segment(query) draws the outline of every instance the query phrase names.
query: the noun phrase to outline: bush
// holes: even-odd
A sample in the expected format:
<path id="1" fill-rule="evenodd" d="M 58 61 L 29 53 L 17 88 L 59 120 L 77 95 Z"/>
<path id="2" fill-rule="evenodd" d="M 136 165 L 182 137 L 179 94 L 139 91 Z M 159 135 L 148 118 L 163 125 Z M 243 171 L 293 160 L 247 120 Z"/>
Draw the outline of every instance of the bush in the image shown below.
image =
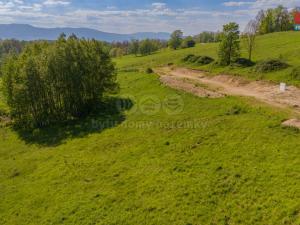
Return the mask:
<path id="1" fill-rule="evenodd" d="M 255 65 L 255 63 L 248 59 L 244 58 L 238 58 L 233 64 L 234 66 L 243 67 L 250 67 L 254 65 Z"/>
<path id="2" fill-rule="evenodd" d="M 208 56 L 201 56 L 197 59 L 196 63 L 202 65 L 206 65 L 211 63 L 215 60 L 214 59 Z"/>
<path id="3" fill-rule="evenodd" d="M 256 72 L 268 72 L 281 70 L 287 68 L 289 65 L 281 60 L 279 59 L 269 59 L 271 60 L 267 60 L 259 62 L 256 66 L 255 69 Z"/>
<path id="4" fill-rule="evenodd" d="M 300 80 L 300 67 L 297 67 L 293 68 L 293 69 L 290 75 L 292 80 Z"/>
<path id="5" fill-rule="evenodd" d="M 191 48 L 195 46 L 196 44 L 196 43 L 193 39 L 192 37 L 188 37 L 184 39 L 181 46 L 183 48 Z"/>
<path id="6" fill-rule="evenodd" d="M 188 62 L 192 63 L 196 63 L 200 57 L 201 56 L 194 56 L 190 58 Z"/>
<path id="7" fill-rule="evenodd" d="M 190 61 L 191 57 L 192 58 L 196 56 L 192 54 L 190 54 L 186 56 L 182 59 L 185 63 L 186 62 Z"/>
<path id="8" fill-rule="evenodd" d="M 147 74 L 152 74 L 154 72 L 152 68 L 147 68 L 146 71 Z"/>
<path id="9" fill-rule="evenodd" d="M 192 54 L 190 54 L 183 58 L 184 63 L 185 62 L 196 63 L 200 65 L 206 65 L 211 63 L 215 60 L 214 59 L 208 56 L 196 56 Z"/>
<path id="10" fill-rule="evenodd" d="M 43 42 L 38 42 L 31 44 L 26 47 L 21 55 L 8 58 L 2 68 L 4 92 L 12 117 L 18 125 L 27 128 L 48 126 L 50 123 L 60 122 L 85 116 L 97 107 L 105 93 L 116 90 L 117 86 L 115 68 L 108 54 L 103 49 L 102 43 L 94 40 L 85 40 L 72 36 L 67 39 L 62 35 L 58 40 L 53 43 Z"/>
<path id="11" fill-rule="evenodd" d="M 185 56 L 182 60 L 182 61 L 186 62 L 190 60 L 190 58 L 196 56 L 192 54 Z"/>

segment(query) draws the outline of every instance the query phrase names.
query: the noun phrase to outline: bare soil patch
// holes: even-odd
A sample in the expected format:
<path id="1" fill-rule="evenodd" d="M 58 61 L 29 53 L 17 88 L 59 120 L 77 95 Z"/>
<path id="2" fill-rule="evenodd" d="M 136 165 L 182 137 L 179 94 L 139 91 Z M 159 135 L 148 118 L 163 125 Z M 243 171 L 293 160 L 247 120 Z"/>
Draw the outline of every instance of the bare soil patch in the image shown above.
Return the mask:
<path id="1" fill-rule="evenodd" d="M 241 77 L 226 75 L 208 76 L 205 72 L 183 68 L 164 67 L 156 70 L 155 72 L 159 74 L 163 83 L 173 88 L 189 92 L 201 97 L 212 97 L 210 98 L 222 97 L 226 95 L 239 96 L 252 97 L 260 101 L 276 107 L 291 109 L 293 112 L 300 113 L 300 89 L 294 86 L 289 86 L 285 92 L 280 91 L 279 85 L 265 81 L 250 81 Z M 286 126 L 300 128 L 300 120 L 292 119 L 285 122 L 281 125 Z"/>
<path id="2" fill-rule="evenodd" d="M 290 127 L 294 127 L 300 129 L 300 120 L 296 119 L 291 119 L 289 120 L 288 120 L 282 123 L 283 126 Z"/>
<path id="3" fill-rule="evenodd" d="M 227 75 L 207 76 L 204 72 L 200 71 L 183 68 L 175 68 L 165 67 L 157 70 L 156 71 L 161 77 L 162 82 L 170 85 L 171 86 L 172 82 L 167 82 L 165 81 L 178 79 L 176 85 L 172 85 L 172 87 L 177 88 L 183 90 L 188 89 L 185 79 L 186 78 L 191 81 L 204 85 L 208 87 L 210 91 L 217 93 L 220 95 L 227 95 L 240 96 L 253 97 L 261 101 L 277 107 L 286 108 L 291 108 L 295 111 L 300 112 L 300 89 L 293 86 L 289 86 L 285 92 L 280 91 L 278 84 L 274 84 L 266 81 L 250 81 L 240 77 Z M 203 86 L 197 87 L 198 86 L 193 86 L 193 90 L 187 90 L 190 92 L 198 92 L 194 89 L 204 89 Z"/>

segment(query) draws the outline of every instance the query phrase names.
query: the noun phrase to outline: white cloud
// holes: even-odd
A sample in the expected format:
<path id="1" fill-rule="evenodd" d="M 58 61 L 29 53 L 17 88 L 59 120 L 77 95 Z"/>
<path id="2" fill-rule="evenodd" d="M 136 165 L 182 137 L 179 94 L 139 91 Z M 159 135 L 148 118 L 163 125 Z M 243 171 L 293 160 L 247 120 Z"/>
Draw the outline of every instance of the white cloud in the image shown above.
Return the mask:
<path id="1" fill-rule="evenodd" d="M 201 8 L 187 8 L 175 9 L 168 7 L 167 3 L 156 2 L 143 8 L 128 10 L 121 10 L 115 7 L 108 7 L 102 10 L 94 10 L 82 8 L 74 8 L 71 3 L 71 0 L 35 0 L 33 4 L 22 0 L 0 0 L 0 9 L 1 23 L 26 23 L 43 27 L 62 27 L 66 26 L 75 27 L 86 27 L 93 28 L 104 31 L 120 33 L 130 33 L 142 31 L 154 31 L 152 32 L 165 31 L 170 32 L 176 29 L 182 29 L 187 34 L 196 34 L 204 30 L 209 30 L 214 31 L 222 29 L 222 25 L 228 22 L 234 21 L 240 24 L 242 29 L 250 19 L 254 17 L 261 8 L 273 7 L 281 4 L 290 8 L 300 4 L 300 0 L 259 0 L 231 1 L 225 0 L 222 4 L 224 7 L 220 10 L 204 10 Z M 56 10 L 48 10 L 50 7 L 63 6 L 63 10 L 59 8 Z"/>
<path id="2" fill-rule="evenodd" d="M 65 0 L 47 0 L 43 2 L 43 5 L 51 6 L 64 5 L 64 6 L 72 4 L 70 3 L 72 2 Z"/>
<path id="3" fill-rule="evenodd" d="M 231 1 L 227 2 L 224 2 L 223 4 L 224 6 L 233 7 L 238 7 L 242 6 L 251 5 L 254 3 L 252 2 L 244 2 L 238 1 L 240 2 L 236 1 Z"/>

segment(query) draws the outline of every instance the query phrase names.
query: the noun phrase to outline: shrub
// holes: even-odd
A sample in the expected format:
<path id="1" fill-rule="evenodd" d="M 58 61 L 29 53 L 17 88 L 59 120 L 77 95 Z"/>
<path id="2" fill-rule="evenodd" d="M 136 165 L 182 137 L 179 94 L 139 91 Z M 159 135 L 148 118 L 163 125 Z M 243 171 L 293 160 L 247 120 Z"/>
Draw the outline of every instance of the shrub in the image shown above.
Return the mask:
<path id="1" fill-rule="evenodd" d="M 184 63 L 185 62 L 196 63 L 202 65 L 204 65 L 212 63 L 214 60 L 214 59 L 208 56 L 196 56 L 192 54 L 190 54 L 183 58 Z"/>
<path id="2" fill-rule="evenodd" d="M 243 114 L 247 112 L 247 109 L 244 107 L 237 105 L 236 105 L 232 107 L 224 114 L 227 115 L 236 115 Z"/>
<path id="3" fill-rule="evenodd" d="M 146 71 L 147 74 L 152 74 L 154 72 L 152 68 L 147 68 Z"/>
<path id="4" fill-rule="evenodd" d="M 116 90 L 117 86 L 115 68 L 108 54 L 103 49 L 102 43 L 94 40 L 85 40 L 72 36 L 67 39 L 62 35 L 58 40 L 53 43 L 43 42 L 38 42 L 31 44 L 26 47 L 21 55 L 8 58 L 2 68 L 4 92 L 13 119 L 20 126 L 28 128 L 48 126 L 51 123 L 60 122 L 85 116 L 97 107 L 105 93 Z"/>
<path id="5" fill-rule="evenodd" d="M 290 75 L 291 77 L 291 79 L 296 80 L 300 80 L 300 67 L 299 66 L 294 68 L 293 69 Z"/>
<path id="6" fill-rule="evenodd" d="M 206 65 L 211 63 L 215 60 L 214 59 L 208 56 L 201 56 L 197 59 L 196 63 L 202 65 Z"/>
<path id="7" fill-rule="evenodd" d="M 255 63 L 248 59 L 244 58 L 238 58 L 233 64 L 234 66 L 243 67 L 250 67 L 254 65 Z"/>
<path id="8" fill-rule="evenodd" d="M 181 46 L 183 48 L 191 48 L 195 46 L 196 44 L 196 43 L 192 37 L 188 37 L 184 39 Z"/>
<path id="9" fill-rule="evenodd" d="M 268 60 L 265 60 L 260 62 L 256 65 L 255 70 L 257 72 L 268 72 L 281 70 L 287 68 L 289 65 L 281 60 L 279 59 L 272 59 Z"/>
<path id="10" fill-rule="evenodd" d="M 190 61 L 191 57 L 192 58 L 196 56 L 192 54 L 190 54 L 186 56 L 182 59 L 185 63 L 186 62 Z"/>
<path id="11" fill-rule="evenodd" d="M 191 58 L 187 61 L 191 63 L 196 63 L 197 61 L 200 57 L 201 56 L 195 56 L 195 55 L 191 57 L 189 57 Z"/>

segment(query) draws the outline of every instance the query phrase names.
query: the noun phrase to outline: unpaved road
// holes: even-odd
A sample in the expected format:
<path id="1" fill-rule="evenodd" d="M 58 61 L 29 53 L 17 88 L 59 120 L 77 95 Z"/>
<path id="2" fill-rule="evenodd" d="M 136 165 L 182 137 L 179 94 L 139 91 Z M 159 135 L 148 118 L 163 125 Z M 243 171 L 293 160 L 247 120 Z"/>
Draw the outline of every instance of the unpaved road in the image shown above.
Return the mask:
<path id="1" fill-rule="evenodd" d="M 244 79 L 241 77 L 227 75 L 207 76 L 204 72 L 183 68 L 177 68 L 165 67 L 155 70 L 160 76 L 161 82 L 173 88 L 186 91 L 201 97 L 217 98 L 227 95 L 240 96 L 253 97 L 260 101 L 276 107 L 292 109 L 293 112 L 300 113 L 300 89 L 290 85 L 285 92 L 280 91 L 279 86 L 266 81 L 251 81 Z M 300 128 L 300 120 L 294 119 L 283 122 L 283 126 L 291 126 Z"/>

